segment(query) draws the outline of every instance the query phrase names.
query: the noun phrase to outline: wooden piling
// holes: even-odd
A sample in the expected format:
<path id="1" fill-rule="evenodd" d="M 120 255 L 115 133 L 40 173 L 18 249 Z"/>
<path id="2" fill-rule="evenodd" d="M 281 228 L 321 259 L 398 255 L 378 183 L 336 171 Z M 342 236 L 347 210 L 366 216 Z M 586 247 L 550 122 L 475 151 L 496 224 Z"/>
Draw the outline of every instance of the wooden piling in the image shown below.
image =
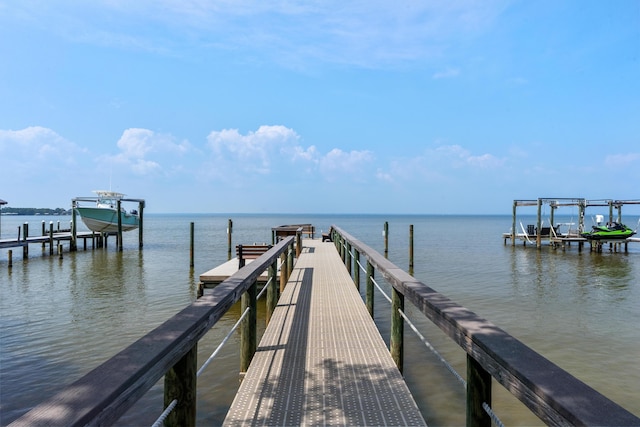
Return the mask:
<path id="1" fill-rule="evenodd" d="M 403 372 L 404 341 L 404 320 L 400 313 L 404 311 L 404 295 L 396 290 L 396 289 L 392 287 L 391 323 L 390 352 L 393 359 L 400 372 Z"/>
<path id="2" fill-rule="evenodd" d="M 288 281 L 292 273 L 294 264 L 294 253 L 293 242 L 289 247 L 287 253 L 288 253 L 287 260 L 287 273 L 286 280 Z"/>
<path id="3" fill-rule="evenodd" d="M 53 223 L 54 222 L 50 221 L 49 228 L 49 252 L 50 256 L 52 256 L 54 252 L 53 245 L 54 245 L 53 232 Z"/>
<path id="4" fill-rule="evenodd" d="M 414 228 L 413 224 L 411 224 L 409 230 L 409 274 L 413 276 L 414 274 Z"/>
<path id="5" fill-rule="evenodd" d="M 190 225 L 190 267 L 193 268 L 194 266 L 194 222 L 191 222 Z"/>
<path id="6" fill-rule="evenodd" d="M 145 200 L 139 201 L 139 207 L 138 211 L 139 219 L 139 228 L 138 232 L 139 240 L 139 249 L 143 249 L 143 225 L 144 219 L 143 221 L 144 215 L 145 201 L 143 201 Z"/>
<path id="7" fill-rule="evenodd" d="M 23 238 L 26 243 L 29 233 L 29 229 L 28 224 L 26 221 L 23 225 Z M 23 245 L 23 259 L 27 259 L 28 258 L 29 248 L 28 244 Z"/>
<path id="8" fill-rule="evenodd" d="M 12 261 L 13 257 L 13 252 L 10 248 L 8 251 L 8 267 L 12 267 L 13 263 Z"/>
<path id="9" fill-rule="evenodd" d="M 232 254 L 232 229 L 233 223 L 231 219 L 228 219 L 227 235 L 228 245 L 228 260 L 231 260 Z"/>
<path id="10" fill-rule="evenodd" d="M 287 262 L 287 251 L 285 250 L 281 255 L 280 283 L 280 293 L 284 292 L 285 286 L 288 278 L 287 267 L 288 263 Z"/>
<path id="11" fill-rule="evenodd" d="M 165 373 L 164 390 L 164 407 L 169 406 L 174 399 L 177 400 L 177 404 L 171 413 L 169 414 L 164 423 L 165 427 L 192 426 L 196 425 L 197 355 L 197 342 L 171 369 Z"/>
<path id="12" fill-rule="evenodd" d="M 537 220 L 536 241 L 536 249 L 540 249 L 542 245 L 541 238 L 541 230 L 542 222 L 541 224 L 542 206 L 542 199 L 538 198 L 537 203 Z"/>
<path id="13" fill-rule="evenodd" d="M 368 259 L 367 263 L 366 284 L 366 304 L 368 311 L 372 318 L 374 317 L 374 285 L 373 281 L 374 277 L 374 267 Z"/>
<path id="14" fill-rule="evenodd" d="M 117 201 L 117 223 L 118 227 L 117 232 L 117 250 L 120 252 L 124 251 L 123 250 L 123 238 L 122 240 L 123 235 L 122 224 L 121 205 L 121 201 L 119 198 Z"/>
<path id="15" fill-rule="evenodd" d="M 277 277 L 277 260 L 270 265 L 268 272 L 268 286 L 266 298 L 266 324 L 268 325 L 270 321 L 272 315 L 277 305 L 278 298 Z"/>
<path id="16" fill-rule="evenodd" d="M 352 251 L 351 245 L 348 241 L 346 244 L 346 253 L 345 262 L 347 270 L 350 276 L 351 276 L 352 270 L 352 262 L 351 249 Z"/>
<path id="17" fill-rule="evenodd" d="M 491 419 L 482 406 L 484 402 L 490 406 L 492 402 L 491 387 L 491 376 L 474 358 L 467 354 L 467 376 L 466 399 L 467 404 L 466 409 L 466 425 L 477 427 L 491 427 Z"/>
<path id="18" fill-rule="evenodd" d="M 360 268 L 359 264 L 360 258 L 360 254 L 359 252 L 356 248 L 354 251 L 354 282 L 358 291 L 360 288 Z"/>
<path id="19" fill-rule="evenodd" d="M 388 234 L 389 228 L 387 220 L 384 224 L 384 228 L 383 232 L 384 238 L 384 252 L 386 259 L 388 256 Z"/>
<path id="20" fill-rule="evenodd" d="M 71 240 L 70 251 L 77 251 L 77 215 L 75 207 L 75 202 L 72 201 L 72 210 L 71 208 L 72 213 L 71 234 Z M 84 248 L 86 251 L 86 239 L 84 239 Z"/>
<path id="21" fill-rule="evenodd" d="M 242 322 L 240 327 L 241 333 L 241 337 L 240 344 L 241 350 L 240 373 L 246 373 L 257 348 L 257 282 L 254 282 L 245 293 L 241 296 L 241 314 L 249 307 L 249 312 Z"/>
<path id="22" fill-rule="evenodd" d="M 514 199 L 512 210 L 512 223 L 511 236 L 511 240 L 512 246 L 515 246 L 516 238 L 517 234 L 516 229 L 516 215 L 518 203 Z"/>

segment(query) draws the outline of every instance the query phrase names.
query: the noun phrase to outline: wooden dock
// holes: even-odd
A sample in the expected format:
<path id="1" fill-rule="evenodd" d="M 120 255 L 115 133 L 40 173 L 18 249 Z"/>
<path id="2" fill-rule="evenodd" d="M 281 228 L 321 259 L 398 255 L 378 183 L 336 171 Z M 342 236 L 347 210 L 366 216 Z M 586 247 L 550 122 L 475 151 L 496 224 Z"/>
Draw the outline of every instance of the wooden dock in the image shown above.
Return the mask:
<path id="1" fill-rule="evenodd" d="M 304 249 L 290 277 L 225 421 L 226 426 L 265 425 L 426 425 L 420 412 L 358 292 L 333 243 L 316 240 L 304 240 Z"/>
<path id="2" fill-rule="evenodd" d="M 44 235 L 40 236 L 35 236 L 24 238 L 18 238 L 4 239 L 0 240 L 0 249 L 8 248 L 21 247 L 27 246 L 29 244 L 50 243 L 52 239 L 50 235 Z M 53 234 L 53 241 L 58 243 L 62 241 L 71 241 L 72 237 L 72 232 L 57 232 Z M 81 232 L 77 234 L 77 239 L 83 239 L 92 239 L 98 236 L 92 232 Z"/>
<path id="3" fill-rule="evenodd" d="M 239 325 L 241 370 L 246 370 L 242 383 L 224 421 L 224 425 L 427 425 L 397 366 L 402 366 L 404 310 L 405 298 L 467 354 L 466 383 L 466 425 L 490 427 L 495 420 L 492 408 L 492 386 L 501 385 L 547 425 L 597 425 L 640 426 L 640 418 L 599 393 L 498 327 L 429 287 L 341 228 L 331 226 L 331 242 L 299 239 L 299 235 L 286 237 L 203 296 L 99 366 L 33 408 L 10 425 L 14 427 L 42 425 L 116 425 L 123 414 L 163 377 L 165 410 L 157 421 L 164 419 L 165 425 L 195 425 L 197 410 L 198 343 L 236 302 L 241 302 L 243 317 Z M 390 351 L 386 346 L 373 321 L 373 278 L 376 271 L 392 286 Z M 266 300 L 268 326 L 257 346 L 257 279 L 267 269 L 270 279 L 276 279 L 276 264 L 281 257 L 286 258 L 280 273 L 286 286 L 277 300 L 276 280 L 270 280 Z M 366 259 L 366 306 L 353 282 L 359 282 L 358 263 Z"/>

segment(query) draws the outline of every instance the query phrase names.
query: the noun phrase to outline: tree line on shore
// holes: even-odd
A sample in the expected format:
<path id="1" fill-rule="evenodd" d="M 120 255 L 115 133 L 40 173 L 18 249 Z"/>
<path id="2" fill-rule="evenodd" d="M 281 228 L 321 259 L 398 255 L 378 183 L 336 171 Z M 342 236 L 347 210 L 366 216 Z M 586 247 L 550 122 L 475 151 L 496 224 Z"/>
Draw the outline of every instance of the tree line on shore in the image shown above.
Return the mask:
<path id="1" fill-rule="evenodd" d="M 57 208 L 22 208 L 2 207 L 1 211 L 3 215 L 62 215 L 71 215 L 71 209 Z"/>

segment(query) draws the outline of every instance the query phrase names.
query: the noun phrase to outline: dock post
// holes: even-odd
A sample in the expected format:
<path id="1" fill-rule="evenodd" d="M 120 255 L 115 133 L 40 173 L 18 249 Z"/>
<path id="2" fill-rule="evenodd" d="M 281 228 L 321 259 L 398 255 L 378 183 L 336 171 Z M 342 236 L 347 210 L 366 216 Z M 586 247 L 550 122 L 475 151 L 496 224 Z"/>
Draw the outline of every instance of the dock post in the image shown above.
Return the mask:
<path id="1" fill-rule="evenodd" d="M 374 274 L 374 267 L 368 259 L 367 263 L 367 267 L 366 292 L 366 304 L 368 311 L 372 318 L 374 317 L 374 286 L 373 282 Z"/>
<path id="2" fill-rule="evenodd" d="M 278 298 L 277 281 L 277 259 L 269 266 L 268 275 L 268 283 L 266 306 L 266 324 L 268 325 L 270 321 L 272 315 L 277 305 Z"/>
<path id="3" fill-rule="evenodd" d="M 190 267 L 193 268 L 194 266 L 194 222 L 190 222 Z"/>
<path id="4" fill-rule="evenodd" d="M 243 255 L 243 245 L 241 244 L 237 246 L 238 260 L 238 269 L 244 268 L 246 261 Z"/>
<path id="5" fill-rule="evenodd" d="M 257 282 L 254 282 L 245 293 L 241 296 L 241 311 L 243 314 L 248 307 L 249 313 L 243 320 L 241 324 L 241 338 L 240 342 L 241 354 L 240 372 L 245 374 L 256 351 L 257 343 Z"/>
<path id="6" fill-rule="evenodd" d="M 12 249 L 9 249 L 8 252 L 8 267 L 11 268 L 12 266 L 13 253 Z"/>
<path id="7" fill-rule="evenodd" d="M 165 426 L 196 426 L 196 400 L 197 378 L 197 342 L 174 366 L 165 373 L 164 390 L 164 407 L 169 406 L 174 399 L 177 400 L 177 404 L 172 412 L 169 414 L 164 423 Z"/>
<path id="8" fill-rule="evenodd" d="M 28 257 L 29 249 L 27 241 L 28 237 L 29 231 L 28 223 L 26 221 L 23 225 L 23 237 L 25 244 L 23 247 L 23 259 L 27 259 Z"/>
<path id="9" fill-rule="evenodd" d="M 144 200 L 139 202 L 139 208 L 138 212 L 139 218 L 139 231 L 138 235 L 139 239 L 139 249 L 143 248 L 143 218 L 145 205 L 145 201 Z"/>
<path id="10" fill-rule="evenodd" d="M 54 231 L 53 230 L 53 223 L 54 222 L 50 221 L 49 226 L 49 252 L 50 256 L 52 256 L 54 252 L 53 247 L 54 242 L 53 235 Z"/>
<path id="11" fill-rule="evenodd" d="M 122 236 L 123 238 L 122 227 L 122 220 L 121 205 L 121 201 L 119 198 L 117 201 L 117 220 L 118 218 L 117 224 L 118 228 L 117 233 L 117 250 L 120 252 L 124 251 L 123 250 L 123 241 Z"/>
<path id="12" fill-rule="evenodd" d="M 516 242 L 516 234 L 517 236 L 516 229 L 516 216 L 518 202 L 515 199 L 513 203 L 512 214 L 512 235 L 511 233 L 512 246 L 515 246 Z"/>
<path id="13" fill-rule="evenodd" d="M 539 249 L 541 248 L 541 227 L 542 203 L 542 199 L 538 198 L 537 205 L 537 220 L 536 241 L 536 248 Z"/>
<path id="14" fill-rule="evenodd" d="M 403 341 L 404 333 L 404 320 L 400 313 L 404 311 L 404 295 L 392 287 L 391 325 L 390 346 L 391 355 L 396 365 L 401 373 L 403 372 L 403 365 L 404 345 Z"/>
<path id="15" fill-rule="evenodd" d="M 280 280 L 280 293 L 284 292 L 284 291 L 288 276 L 287 271 L 287 263 L 288 265 L 286 250 L 280 255 L 281 259 Z"/>
<path id="16" fill-rule="evenodd" d="M 293 244 L 292 244 L 288 247 L 287 268 L 287 278 L 286 276 L 287 281 L 288 281 L 292 273 L 294 262 L 294 251 Z"/>
<path id="17" fill-rule="evenodd" d="M 351 245 L 348 241 L 346 244 L 346 249 L 345 264 L 348 272 L 351 277 L 352 269 L 352 264 L 351 249 Z"/>
<path id="18" fill-rule="evenodd" d="M 491 406 L 492 395 L 491 394 L 491 375 L 471 356 L 467 353 L 467 371 L 466 416 L 466 426 L 491 427 L 491 419 L 482 406 L 484 402 Z"/>
<path id="19" fill-rule="evenodd" d="M 46 236 L 45 221 L 43 220 L 41 225 L 42 229 L 42 236 Z M 44 240 L 42 243 L 42 252 L 44 253 L 46 247 L 46 243 Z"/>
<path id="20" fill-rule="evenodd" d="M 232 254 L 232 228 L 233 224 L 231 219 L 228 219 L 227 235 L 228 245 L 228 260 L 231 260 Z"/>
<path id="21" fill-rule="evenodd" d="M 58 255 L 59 259 L 62 259 L 63 257 L 63 247 L 62 243 L 58 243 L 58 247 L 57 245 L 58 251 Z"/>
<path id="22" fill-rule="evenodd" d="M 389 230 L 388 221 L 386 221 L 385 220 L 383 233 L 384 237 L 384 248 L 385 258 L 389 257 L 388 256 L 388 232 Z"/>
<path id="23" fill-rule="evenodd" d="M 413 276 L 414 274 L 414 228 L 413 224 L 411 224 L 409 230 L 409 274 Z"/>
<path id="24" fill-rule="evenodd" d="M 360 288 L 360 269 L 359 264 L 360 258 L 360 254 L 358 250 L 354 250 L 354 282 L 358 291 Z"/>
<path id="25" fill-rule="evenodd" d="M 296 231 L 295 248 L 296 246 L 296 258 L 299 258 L 302 251 L 302 234 L 300 231 Z"/>
<path id="26" fill-rule="evenodd" d="M 71 236 L 70 251 L 73 252 L 77 251 L 77 215 L 76 210 L 75 210 L 72 205 L 72 211 L 71 232 Z M 85 250 L 86 248 L 86 238 L 85 240 Z"/>

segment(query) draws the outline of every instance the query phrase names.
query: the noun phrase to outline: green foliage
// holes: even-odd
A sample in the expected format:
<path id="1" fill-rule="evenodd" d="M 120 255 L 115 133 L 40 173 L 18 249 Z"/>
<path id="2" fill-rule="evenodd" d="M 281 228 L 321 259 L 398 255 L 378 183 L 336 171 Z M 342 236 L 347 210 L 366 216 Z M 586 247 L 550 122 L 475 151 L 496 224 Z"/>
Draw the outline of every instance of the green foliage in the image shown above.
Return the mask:
<path id="1" fill-rule="evenodd" d="M 23 215 L 70 215 L 72 211 L 62 208 L 57 208 L 53 209 L 49 208 L 15 208 L 3 206 L 1 210 L 2 214 Z"/>

